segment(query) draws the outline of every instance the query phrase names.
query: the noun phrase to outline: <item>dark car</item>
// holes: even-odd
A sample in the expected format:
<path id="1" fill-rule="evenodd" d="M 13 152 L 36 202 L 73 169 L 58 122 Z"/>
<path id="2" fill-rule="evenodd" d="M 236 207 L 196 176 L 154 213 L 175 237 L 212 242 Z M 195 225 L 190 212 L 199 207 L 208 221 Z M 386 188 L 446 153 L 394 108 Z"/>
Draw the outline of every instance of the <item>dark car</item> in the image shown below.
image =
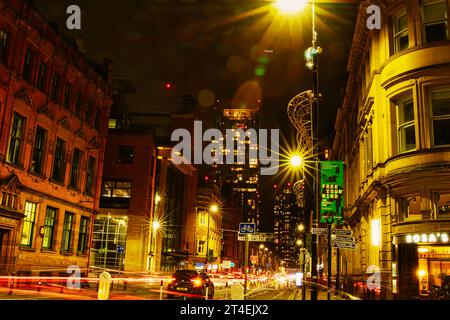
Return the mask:
<path id="1" fill-rule="evenodd" d="M 167 289 L 168 292 L 167 297 L 169 299 L 179 298 L 180 299 L 204 299 L 208 291 L 208 299 L 214 299 L 214 285 L 206 273 L 193 270 L 177 270 L 169 281 Z"/>

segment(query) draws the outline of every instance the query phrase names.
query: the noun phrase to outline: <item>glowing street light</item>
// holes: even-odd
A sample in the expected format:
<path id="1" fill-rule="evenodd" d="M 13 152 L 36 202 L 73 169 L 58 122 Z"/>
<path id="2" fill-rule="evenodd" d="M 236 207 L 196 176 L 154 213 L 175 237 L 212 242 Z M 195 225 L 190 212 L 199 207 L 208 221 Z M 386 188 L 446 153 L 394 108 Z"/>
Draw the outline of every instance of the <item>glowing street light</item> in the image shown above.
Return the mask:
<path id="1" fill-rule="evenodd" d="M 276 0 L 275 4 L 274 5 L 280 12 L 284 14 L 293 15 L 299 13 L 306 5 L 307 0 Z"/>
<path id="2" fill-rule="evenodd" d="M 206 257 L 206 261 L 208 265 L 209 259 L 209 247 L 210 229 L 210 219 L 211 213 L 217 213 L 219 210 L 219 208 L 217 204 L 211 204 L 209 208 L 208 220 L 207 233 L 207 238 Z"/>
<path id="3" fill-rule="evenodd" d="M 297 245 L 300 246 L 304 243 L 303 242 L 301 239 L 298 239 L 296 242 Z"/>
<path id="4" fill-rule="evenodd" d="M 289 160 L 290 166 L 293 168 L 298 168 L 302 165 L 303 161 L 301 156 L 297 154 L 295 154 L 291 156 Z"/>
<path id="5" fill-rule="evenodd" d="M 260 244 L 259 248 L 262 249 L 266 248 L 265 247 L 264 244 Z"/>
<path id="6" fill-rule="evenodd" d="M 153 231 L 154 229 L 155 231 L 159 229 L 161 227 L 161 223 L 157 220 L 154 220 L 152 224 Z"/>
<path id="7" fill-rule="evenodd" d="M 302 224 L 298 225 L 298 231 L 300 231 L 300 232 L 304 230 L 304 226 L 305 225 Z"/>
<path id="8" fill-rule="evenodd" d="M 213 213 L 217 213 L 219 209 L 218 205 L 216 204 L 212 204 L 210 207 L 210 211 Z"/>

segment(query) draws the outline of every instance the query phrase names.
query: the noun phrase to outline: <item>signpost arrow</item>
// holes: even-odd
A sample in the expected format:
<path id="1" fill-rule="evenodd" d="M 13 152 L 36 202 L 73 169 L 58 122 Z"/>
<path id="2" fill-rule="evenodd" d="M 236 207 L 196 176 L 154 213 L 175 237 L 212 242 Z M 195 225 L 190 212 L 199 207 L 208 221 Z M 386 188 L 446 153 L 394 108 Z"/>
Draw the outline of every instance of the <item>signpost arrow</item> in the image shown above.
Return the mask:
<path id="1" fill-rule="evenodd" d="M 327 228 L 311 228 L 311 232 L 312 234 L 323 235 L 327 235 L 327 232 L 328 234 Z"/>
<path id="2" fill-rule="evenodd" d="M 332 234 L 335 234 L 337 236 L 349 236 L 353 235 L 353 234 L 352 230 L 346 229 L 332 229 Z"/>
<path id="3" fill-rule="evenodd" d="M 338 235 L 340 236 L 335 236 L 335 237 L 334 241 L 341 242 L 354 242 L 356 241 L 354 237 L 350 236 L 342 236 Z"/>
<path id="4" fill-rule="evenodd" d="M 347 249 L 356 249 L 356 243 L 350 242 L 334 242 L 333 240 L 332 245 L 334 248 Z"/>

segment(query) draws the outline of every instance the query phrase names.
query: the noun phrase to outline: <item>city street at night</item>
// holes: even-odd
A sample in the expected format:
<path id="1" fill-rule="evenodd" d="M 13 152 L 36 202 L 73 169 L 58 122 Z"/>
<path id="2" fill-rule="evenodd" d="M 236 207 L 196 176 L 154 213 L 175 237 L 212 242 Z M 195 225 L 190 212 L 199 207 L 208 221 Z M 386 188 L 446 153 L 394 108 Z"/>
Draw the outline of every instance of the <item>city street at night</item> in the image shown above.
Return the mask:
<path id="1" fill-rule="evenodd" d="M 101 304 L 103 300 L 116 306 L 106 309 L 136 316 L 140 306 L 152 314 L 161 311 L 167 319 L 247 317 L 258 319 L 280 319 L 292 314 L 305 316 L 309 304 L 321 318 L 345 305 L 345 316 L 360 314 L 352 309 L 357 306 L 380 313 L 385 309 L 370 305 L 411 301 L 414 306 L 447 303 L 450 295 L 450 0 L 0 0 L 0 302 L 50 301 L 66 310 L 86 310 L 66 303 Z"/>

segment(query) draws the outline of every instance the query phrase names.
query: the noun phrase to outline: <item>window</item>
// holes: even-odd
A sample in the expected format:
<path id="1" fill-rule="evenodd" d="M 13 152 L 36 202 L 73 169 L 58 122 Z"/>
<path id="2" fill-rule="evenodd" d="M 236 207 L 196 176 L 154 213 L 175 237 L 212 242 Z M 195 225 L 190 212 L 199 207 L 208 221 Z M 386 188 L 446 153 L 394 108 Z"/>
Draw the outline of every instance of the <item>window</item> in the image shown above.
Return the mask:
<path id="1" fill-rule="evenodd" d="M 23 74 L 23 78 L 29 81 L 31 81 L 32 65 L 33 55 L 30 49 L 27 49 L 25 56 L 22 73 Z"/>
<path id="2" fill-rule="evenodd" d="M 47 73 L 47 66 L 45 63 L 41 62 L 39 66 L 39 70 L 37 84 L 38 89 L 44 92 L 45 90 L 46 81 Z"/>
<path id="3" fill-rule="evenodd" d="M 82 157 L 82 151 L 78 149 L 75 148 L 74 151 L 73 155 L 71 171 L 70 186 L 74 188 L 78 188 L 79 174 Z"/>
<path id="4" fill-rule="evenodd" d="M 91 125 L 92 117 L 93 108 L 93 104 L 92 102 L 88 102 L 87 104 L 85 117 L 85 121 L 90 125 Z"/>
<path id="5" fill-rule="evenodd" d="M 449 215 L 450 213 L 450 192 L 448 193 L 437 193 L 437 211 L 438 217 L 444 215 Z"/>
<path id="6" fill-rule="evenodd" d="M 365 171 L 366 175 L 373 167 L 373 144 L 372 129 L 371 125 L 368 126 L 365 142 L 365 163 L 366 161 Z"/>
<path id="7" fill-rule="evenodd" d="M 126 198 L 130 198 L 131 194 L 131 182 L 129 181 L 104 181 L 103 184 L 102 193 L 102 197 L 111 197 Z"/>
<path id="8" fill-rule="evenodd" d="M 117 161 L 118 163 L 127 164 L 133 163 L 135 153 L 134 148 L 135 147 L 125 146 L 119 146 L 118 151 L 117 157 Z"/>
<path id="9" fill-rule="evenodd" d="M 7 51 L 8 35 L 4 30 L 0 30 L 0 62 L 2 63 L 6 63 L 7 61 Z"/>
<path id="10" fill-rule="evenodd" d="M 199 224 L 202 225 L 206 225 L 207 223 L 207 214 L 203 212 L 202 212 L 198 214 L 199 220 Z"/>
<path id="11" fill-rule="evenodd" d="M 90 156 L 88 162 L 87 171 L 86 184 L 85 189 L 85 193 L 91 195 L 93 190 L 93 189 L 94 170 L 96 159 Z"/>
<path id="12" fill-rule="evenodd" d="M 68 252 L 71 250 L 72 232 L 73 224 L 73 220 L 74 214 L 72 213 L 66 212 L 65 215 L 63 229 L 61 245 L 61 251 L 64 252 Z"/>
<path id="13" fill-rule="evenodd" d="M 197 251 L 200 255 L 201 254 L 205 253 L 205 241 L 203 240 L 199 240 L 198 242 Z"/>
<path id="14" fill-rule="evenodd" d="M 394 18 L 394 53 L 396 53 L 408 48 L 409 47 L 408 24 L 408 17 L 406 13 L 403 14 L 399 16 L 395 17 Z"/>
<path id="15" fill-rule="evenodd" d="M 100 126 L 100 119 L 101 113 L 99 108 L 96 108 L 94 122 L 94 128 L 97 130 L 99 130 Z"/>
<path id="16" fill-rule="evenodd" d="M 113 118 L 109 119 L 108 126 L 109 129 L 116 129 L 117 127 L 117 120 L 115 119 L 111 119 Z"/>
<path id="17" fill-rule="evenodd" d="M 89 218 L 82 216 L 84 217 L 81 217 L 79 233 L 78 242 L 78 246 L 77 251 L 82 254 L 86 253 L 87 247 L 87 238 L 88 232 Z"/>
<path id="18" fill-rule="evenodd" d="M 36 210 L 37 204 L 32 202 L 26 201 L 25 204 L 25 208 L 24 212 L 25 216 L 23 222 L 21 240 L 20 244 L 22 245 L 31 247 L 32 245 L 33 234 L 36 215 Z"/>
<path id="19" fill-rule="evenodd" d="M 75 114 L 77 117 L 81 117 L 81 103 L 82 97 L 80 92 L 79 91 L 76 95 L 75 102 Z"/>
<path id="20" fill-rule="evenodd" d="M 43 238 L 42 247 L 46 249 L 52 249 L 53 247 L 53 243 L 55 226 L 56 222 L 57 210 L 56 208 L 48 207 L 47 206 L 46 213 L 44 224 L 44 234 Z"/>
<path id="21" fill-rule="evenodd" d="M 442 1 L 432 3 L 428 3 L 424 4 L 422 8 L 423 20 L 423 25 L 425 38 L 425 42 L 428 43 L 436 41 L 448 40 L 447 21 L 447 8 L 446 1 Z"/>
<path id="22" fill-rule="evenodd" d="M 422 217 L 422 213 L 420 210 L 420 205 L 421 199 L 420 194 L 414 194 L 409 196 L 400 198 L 399 201 L 399 207 L 398 209 L 400 221 L 401 221 L 407 218 L 410 220 L 414 220 L 421 219 Z"/>
<path id="23" fill-rule="evenodd" d="M 58 182 L 64 183 L 65 168 L 65 141 L 59 138 L 57 138 L 57 139 L 54 156 L 52 179 Z"/>
<path id="24" fill-rule="evenodd" d="M 46 137 L 47 133 L 44 129 L 39 126 L 37 126 L 36 130 L 32 159 L 31 164 L 30 171 L 36 174 L 42 174 L 43 172 L 44 154 Z"/>
<path id="25" fill-rule="evenodd" d="M 59 75 L 55 73 L 53 76 L 52 82 L 52 86 L 50 95 L 52 100 L 56 102 L 59 102 L 60 86 L 60 77 Z"/>
<path id="26" fill-rule="evenodd" d="M 65 88 L 64 95 L 64 99 L 63 104 L 66 109 L 70 110 L 71 105 L 70 107 L 71 92 L 72 88 L 71 84 L 67 83 Z"/>
<path id="27" fill-rule="evenodd" d="M 446 89 L 448 90 L 434 91 L 431 93 L 431 97 L 432 113 L 431 117 L 432 127 L 432 137 L 434 146 L 446 145 L 450 145 L 450 136 L 449 132 L 450 124 L 450 90 Z"/>
<path id="28" fill-rule="evenodd" d="M 7 157 L 7 161 L 12 164 L 19 165 L 20 155 L 23 141 L 23 137 L 25 118 L 15 113 L 14 114 L 13 121 L 11 129 L 9 145 Z"/>
<path id="29" fill-rule="evenodd" d="M 412 150 L 416 148 L 415 130 L 414 107 L 413 101 L 411 98 L 407 98 L 400 101 L 397 105 L 397 117 L 398 149 L 400 153 L 406 152 Z"/>

